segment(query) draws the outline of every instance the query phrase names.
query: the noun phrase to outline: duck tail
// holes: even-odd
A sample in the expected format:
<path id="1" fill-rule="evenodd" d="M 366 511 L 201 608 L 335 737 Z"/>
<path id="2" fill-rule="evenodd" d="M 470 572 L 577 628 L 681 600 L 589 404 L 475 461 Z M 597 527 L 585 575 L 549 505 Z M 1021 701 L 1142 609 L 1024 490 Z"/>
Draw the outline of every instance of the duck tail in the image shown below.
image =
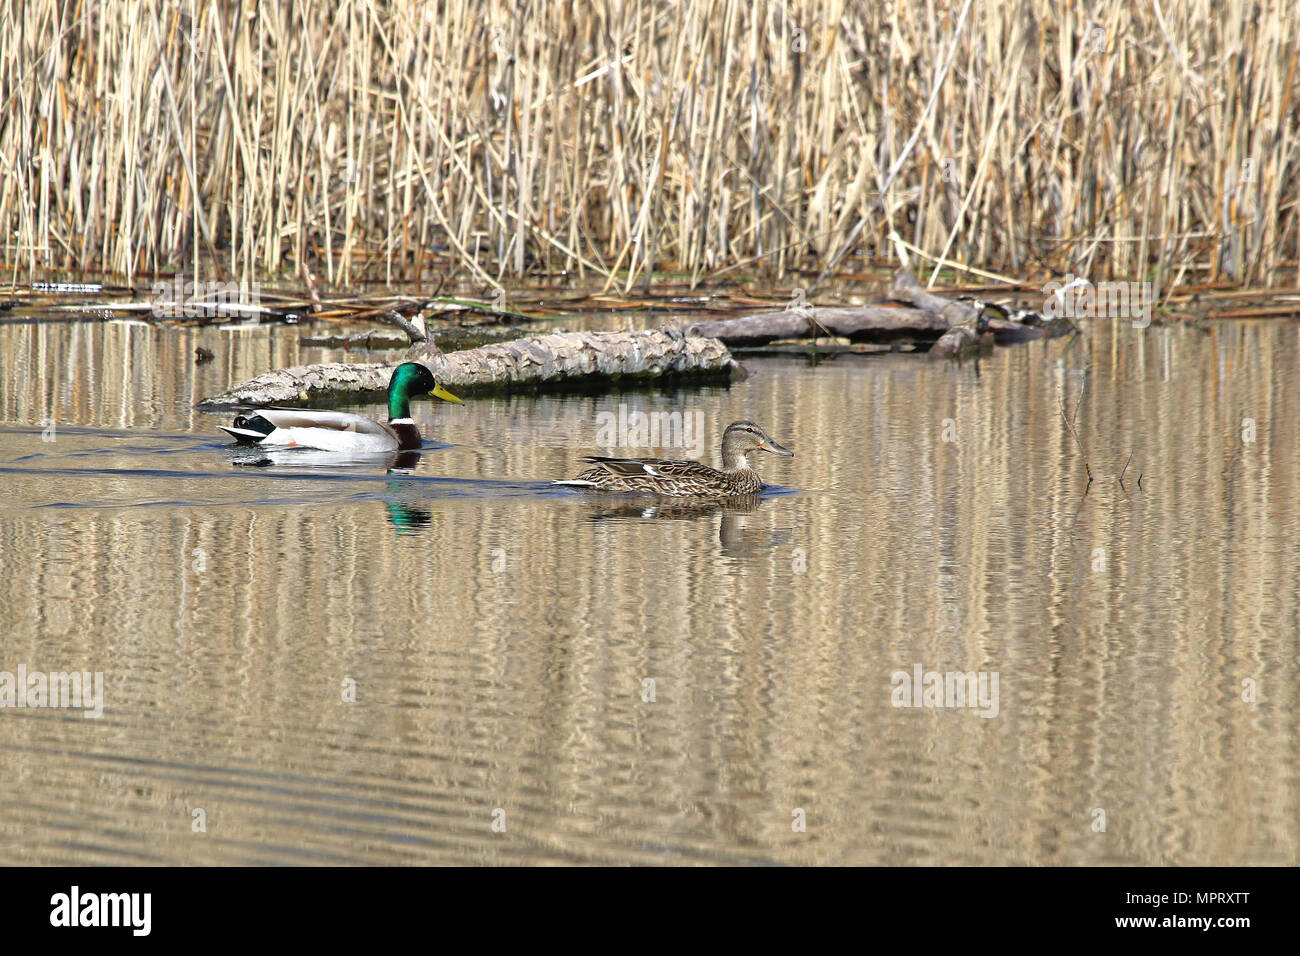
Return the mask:
<path id="1" fill-rule="evenodd" d="M 238 443 L 253 445 L 259 443 L 275 430 L 275 426 L 261 415 L 254 415 L 250 417 L 239 416 L 234 419 L 233 427 L 217 426 L 234 437 Z"/>

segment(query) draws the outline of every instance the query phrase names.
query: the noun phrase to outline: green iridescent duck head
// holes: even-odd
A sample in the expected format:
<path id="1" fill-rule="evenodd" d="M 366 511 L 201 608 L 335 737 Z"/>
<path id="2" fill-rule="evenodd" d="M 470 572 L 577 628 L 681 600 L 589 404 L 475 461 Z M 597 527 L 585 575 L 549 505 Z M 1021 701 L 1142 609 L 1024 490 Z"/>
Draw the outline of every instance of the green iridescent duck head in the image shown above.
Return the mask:
<path id="1" fill-rule="evenodd" d="M 426 394 L 430 394 L 439 399 L 458 404 L 463 404 L 460 399 L 445 389 L 436 381 L 432 372 L 423 363 L 407 362 L 397 367 L 393 372 L 388 391 L 389 420 L 401 420 L 410 418 L 410 397 Z"/>

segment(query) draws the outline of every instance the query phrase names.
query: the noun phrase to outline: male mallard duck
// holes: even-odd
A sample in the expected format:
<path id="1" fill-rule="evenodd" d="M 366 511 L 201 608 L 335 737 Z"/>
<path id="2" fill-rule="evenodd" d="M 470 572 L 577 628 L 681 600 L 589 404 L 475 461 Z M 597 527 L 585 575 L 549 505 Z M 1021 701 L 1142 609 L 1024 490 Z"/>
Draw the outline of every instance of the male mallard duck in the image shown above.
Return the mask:
<path id="1" fill-rule="evenodd" d="M 675 497 L 726 497 L 757 494 L 763 487 L 762 481 L 749 465 L 747 453 L 754 450 L 770 452 L 792 458 L 794 453 L 778 443 L 752 422 L 743 420 L 730 424 L 724 432 L 722 442 L 722 470 L 694 461 L 647 459 L 633 459 L 593 456 L 580 459 L 593 465 L 574 479 L 553 482 L 562 485 L 589 488 L 612 492 L 640 492 Z"/>
<path id="2" fill-rule="evenodd" d="M 337 452 L 378 453 L 421 448 L 422 440 L 417 427 L 410 416 L 410 397 L 428 393 L 445 401 L 462 404 L 461 400 L 440 386 L 427 367 L 419 363 L 407 362 L 394 369 L 388 389 L 389 422 L 383 423 L 355 414 L 307 409 L 271 408 L 261 409 L 249 417 L 236 417 L 232 427 L 218 426 L 242 444 L 270 446 L 294 446 Z"/>

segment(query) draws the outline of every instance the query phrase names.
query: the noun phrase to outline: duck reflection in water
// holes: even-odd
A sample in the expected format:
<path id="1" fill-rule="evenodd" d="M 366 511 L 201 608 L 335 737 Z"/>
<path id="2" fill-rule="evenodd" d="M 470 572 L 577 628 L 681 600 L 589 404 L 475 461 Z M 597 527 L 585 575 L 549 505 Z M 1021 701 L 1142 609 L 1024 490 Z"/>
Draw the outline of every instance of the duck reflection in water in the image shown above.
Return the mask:
<path id="1" fill-rule="evenodd" d="M 370 472 L 382 466 L 391 476 L 412 476 L 418 466 L 423 450 L 409 450 L 357 456 L 304 448 L 263 448 L 252 454 L 237 454 L 231 460 L 234 465 L 249 467 L 275 466 L 293 475 L 295 469 L 302 469 L 305 473 L 320 474 L 322 469 L 342 471 L 356 467 Z M 424 502 L 428 499 L 412 482 L 390 481 L 386 486 L 387 496 L 384 501 L 388 520 L 399 533 L 417 533 L 432 522 L 432 512 L 414 501 Z"/>
<path id="2" fill-rule="evenodd" d="M 317 473 L 322 469 L 363 469 L 370 471 L 382 468 L 389 473 L 403 475 L 414 472 L 425 449 L 361 454 L 344 453 L 305 448 L 276 448 L 256 447 L 252 448 L 239 447 L 230 458 L 231 465 L 247 467 L 277 467 L 291 473 L 294 468 L 307 469 Z"/>
<path id="3" fill-rule="evenodd" d="M 767 500 L 758 493 L 710 499 L 689 499 L 632 497 L 593 499 L 588 507 L 590 520 L 596 521 L 616 519 L 631 520 L 699 520 L 719 516 L 718 539 L 723 553 L 730 556 L 754 555 L 778 544 L 771 532 L 747 528 L 748 519 Z"/>
<path id="4" fill-rule="evenodd" d="M 399 534 L 417 534 L 432 523 L 432 511 L 410 504 L 399 499 L 389 499 L 384 502 L 388 520 Z"/>
<path id="5" fill-rule="evenodd" d="M 390 481 L 386 486 L 388 494 L 395 496 L 385 499 L 385 505 L 388 519 L 399 534 L 416 534 L 432 523 L 432 511 L 412 503 L 409 499 L 419 495 L 410 482 Z M 395 454 L 388 467 L 389 475 L 412 475 L 417 467 L 421 454 L 420 450 L 407 450 Z"/>

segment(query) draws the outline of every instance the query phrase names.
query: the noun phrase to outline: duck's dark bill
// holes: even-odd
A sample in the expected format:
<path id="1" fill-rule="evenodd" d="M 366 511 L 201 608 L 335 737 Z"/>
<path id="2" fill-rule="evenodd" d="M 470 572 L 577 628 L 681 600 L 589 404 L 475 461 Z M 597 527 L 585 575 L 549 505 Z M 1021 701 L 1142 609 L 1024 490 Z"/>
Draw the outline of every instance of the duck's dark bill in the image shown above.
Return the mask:
<path id="1" fill-rule="evenodd" d="M 462 400 L 439 385 L 436 384 L 431 394 L 436 397 L 442 400 L 458 404 L 463 404 Z"/>
<path id="2" fill-rule="evenodd" d="M 759 446 L 760 450 L 771 452 L 786 457 L 794 457 L 794 452 L 778 443 L 771 438 L 767 438 L 762 445 Z"/>

